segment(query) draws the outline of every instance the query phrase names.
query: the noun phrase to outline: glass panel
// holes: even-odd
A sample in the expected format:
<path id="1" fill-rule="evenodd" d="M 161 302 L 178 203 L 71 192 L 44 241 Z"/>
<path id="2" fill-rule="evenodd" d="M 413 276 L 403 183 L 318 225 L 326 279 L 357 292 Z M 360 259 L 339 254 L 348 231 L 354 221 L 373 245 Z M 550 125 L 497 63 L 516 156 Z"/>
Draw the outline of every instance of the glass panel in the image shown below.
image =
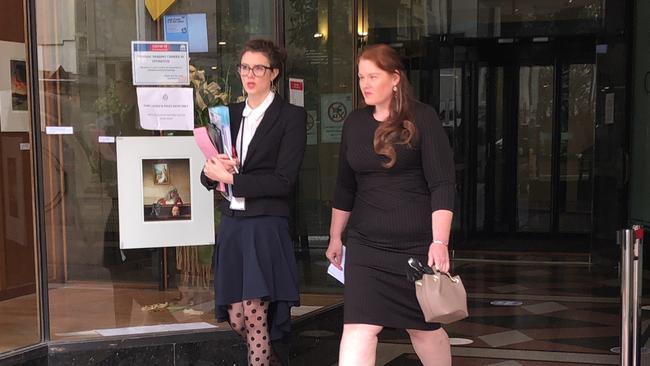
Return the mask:
<path id="1" fill-rule="evenodd" d="M 464 2 L 454 2 L 455 6 L 452 11 L 452 33 L 464 32 L 467 37 L 504 37 L 573 34 L 594 32 L 603 26 L 604 14 L 604 0 L 552 0 L 546 1 L 516 0 L 480 0 L 469 5 Z"/>
<path id="2" fill-rule="evenodd" d="M 463 179 L 465 164 L 465 154 L 463 140 L 465 127 L 462 123 L 462 69 L 457 67 L 453 68 L 440 69 L 439 89 L 439 106 L 438 110 L 442 124 L 450 139 L 452 147 L 454 151 L 454 158 L 456 165 L 456 185 L 462 193 L 464 180 Z M 454 217 L 452 225 L 452 230 L 460 230 L 462 214 L 462 197 L 460 194 L 456 196 L 454 211 Z"/>
<path id="3" fill-rule="evenodd" d="M 462 216 L 464 182 L 466 153 L 464 140 L 466 129 L 463 119 L 462 99 L 463 79 L 463 65 L 456 60 L 467 60 L 469 53 L 465 47 L 457 47 L 441 46 L 436 37 L 429 37 L 433 34 L 447 33 L 449 21 L 450 0 L 433 0 L 431 1 L 383 1 L 363 2 L 366 8 L 359 10 L 364 16 L 360 33 L 368 44 L 383 43 L 389 44 L 399 52 L 416 95 L 419 100 L 432 106 L 437 110 L 454 150 L 454 157 L 456 164 L 456 195 L 454 219 L 452 227 L 457 233 L 461 228 L 461 223 L 465 221 Z"/>
<path id="4" fill-rule="evenodd" d="M 495 67 L 494 99 L 495 103 L 494 108 L 494 139 L 493 143 L 494 153 L 494 214 L 494 220 L 495 222 L 494 231 L 499 232 L 504 232 L 509 230 L 506 212 L 507 202 L 503 202 L 506 196 L 504 192 L 509 182 L 506 165 L 504 122 L 505 115 L 504 108 L 504 71 L 503 67 Z"/>
<path id="5" fill-rule="evenodd" d="M 476 143 L 477 147 L 476 164 L 476 225 L 475 230 L 479 231 L 483 231 L 485 226 L 486 199 L 487 171 L 489 155 L 488 154 L 487 132 L 488 110 L 487 106 L 488 102 L 488 78 L 489 68 L 484 66 L 479 68 L 478 79 L 478 101 L 477 112 Z"/>
<path id="6" fill-rule="evenodd" d="M 324 258 L 324 252 L 327 246 L 333 193 L 337 173 L 339 146 L 343 121 L 352 109 L 352 93 L 357 89 L 353 50 L 353 32 L 357 30 L 352 18 L 353 0 L 298 0 L 285 3 L 285 39 L 288 55 L 285 77 L 304 79 L 304 104 L 309 120 L 306 151 L 298 184 L 298 212 L 295 218 L 302 245 L 308 245 L 311 253 L 317 258 Z M 301 275 L 301 292 L 341 292 L 340 285 L 326 274 L 326 261 L 309 262 L 309 255 L 298 258 Z"/>
<path id="7" fill-rule="evenodd" d="M 33 182 L 30 150 L 31 139 L 30 135 L 31 125 L 29 115 L 28 97 L 29 85 L 27 81 L 26 47 L 23 0 L 11 0 L 4 4 L 0 16 L 0 61 L 0 141 L 0 318 L 0 353 L 40 342 L 38 300 L 36 289 L 36 250 L 34 234 L 34 203 L 32 193 Z"/>
<path id="8" fill-rule="evenodd" d="M 152 41 L 164 39 L 163 17 L 154 22 L 143 1 L 122 0 L 108 2 L 85 0 L 51 0 L 36 2 L 39 55 L 42 129 L 46 126 L 71 126 L 75 132 L 70 135 L 43 135 L 44 147 L 41 156 L 44 166 L 44 174 L 51 327 L 52 338 L 57 339 L 92 336 L 94 329 L 205 321 L 213 323 L 212 246 L 119 250 L 119 235 L 115 143 L 98 143 L 98 136 L 159 136 L 158 132 L 142 130 L 139 125 L 135 88 L 132 84 L 130 44 L 132 40 Z M 165 15 L 196 14 L 206 22 L 189 20 L 200 38 L 207 37 L 207 42 L 190 45 L 190 63 L 203 72 L 207 82 L 217 82 L 219 98 L 226 102 L 237 99 L 241 94 L 240 83 L 234 71 L 242 44 L 250 37 L 275 38 L 272 2 L 264 0 L 222 0 L 210 2 L 175 1 Z"/>
<path id="9" fill-rule="evenodd" d="M 591 224 L 592 192 L 593 182 L 592 177 L 593 161 L 595 119 L 596 73 L 594 64 L 574 64 L 569 66 L 568 79 L 563 78 L 563 88 L 568 88 L 568 101 L 561 126 L 560 165 L 559 210 L 559 231 L 564 232 L 591 232 Z"/>
<path id="10" fill-rule="evenodd" d="M 517 208 L 518 230 L 532 232 L 549 231 L 551 222 L 552 140 L 554 77 L 554 66 L 522 66 L 519 70 L 519 88 L 517 154 Z"/>

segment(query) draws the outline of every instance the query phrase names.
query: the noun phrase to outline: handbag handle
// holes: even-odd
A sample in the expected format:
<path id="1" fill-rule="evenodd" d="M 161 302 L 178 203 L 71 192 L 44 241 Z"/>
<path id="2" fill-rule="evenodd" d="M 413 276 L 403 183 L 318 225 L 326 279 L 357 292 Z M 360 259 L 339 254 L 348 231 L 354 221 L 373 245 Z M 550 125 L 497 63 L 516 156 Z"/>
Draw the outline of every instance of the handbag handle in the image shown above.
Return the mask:
<path id="1" fill-rule="evenodd" d="M 408 265 L 415 270 L 422 273 L 422 274 L 437 275 L 443 274 L 449 277 L 452 282 L 457 283 L 460 281 L 457 277 L 453 277 L 449 272 L 442 272 L 435 268 L 429 266 L 425 266 L 419 261 L 411 257 L 408 260 Z"/>

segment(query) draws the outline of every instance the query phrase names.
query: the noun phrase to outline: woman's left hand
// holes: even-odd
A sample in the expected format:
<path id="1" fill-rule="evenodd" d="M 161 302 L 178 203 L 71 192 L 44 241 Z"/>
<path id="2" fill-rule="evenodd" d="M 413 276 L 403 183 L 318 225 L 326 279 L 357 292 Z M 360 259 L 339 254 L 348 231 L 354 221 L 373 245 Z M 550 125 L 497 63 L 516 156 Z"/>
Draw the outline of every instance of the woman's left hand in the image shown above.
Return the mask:
<path id="1" fill-rule="evenodd" d="M 428 262 L 427 262 L 430 267 L 435 268 L 439 271 L 447 273 L 450 268 L 450 263 L 448 249 L 447 245 L 442 244 L 438 243 L 431 243 L 429 247 L 428 256 Z"/>
<path id="2" fill-rule="evenodd" d="M 212 180 L 221 182 L 227 184 L 233 184 L 233 178 L 232 174 L 228 172 L 228 167 L 225 167 L 218 158 L 215 157 L 207 161 L 205 165 L 203 170 L 205 175 Z"/>

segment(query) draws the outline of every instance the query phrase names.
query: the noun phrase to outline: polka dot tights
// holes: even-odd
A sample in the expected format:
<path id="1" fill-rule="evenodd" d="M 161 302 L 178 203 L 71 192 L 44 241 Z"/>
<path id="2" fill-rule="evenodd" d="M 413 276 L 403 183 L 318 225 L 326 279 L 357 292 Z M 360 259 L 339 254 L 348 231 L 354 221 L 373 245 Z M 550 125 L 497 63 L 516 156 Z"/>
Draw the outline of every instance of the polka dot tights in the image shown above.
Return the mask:
<path id="1" fill-rule="evenodd" d="M 260 299 L 254 299 L 250 300 L 245 300 L 239 303 L 235 303 L 228 306 L 228 311 L 231 327 L 237 333 L 246 341 L 248 348 L 248 365 L 253 366 L 269 366 L 282 365 L 272 351 L 267 322 L 268 302 Z"/>

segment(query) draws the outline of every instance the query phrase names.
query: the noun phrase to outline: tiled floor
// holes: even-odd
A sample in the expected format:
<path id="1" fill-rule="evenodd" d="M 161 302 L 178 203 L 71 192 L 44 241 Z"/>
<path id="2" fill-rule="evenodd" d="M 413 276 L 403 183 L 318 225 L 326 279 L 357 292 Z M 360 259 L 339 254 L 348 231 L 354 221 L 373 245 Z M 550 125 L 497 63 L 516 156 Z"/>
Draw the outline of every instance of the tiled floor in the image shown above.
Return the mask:
<path id="1" fill-rule="evenodd" d="M 620 321 L 619 281 L 615 269 L 607 270 L 577 263 L 569 264 L 550 261 L 537 261 L 533 256 L 532 261 L 524 262 L 489 260 L 455 260 L 453 272 L 461 276 L 468 292 L 469 318 L 444 327 L 451 337 L 468 339 L 471 344 L 453 346 L 454 365 L 542 366 L 553 365 L 617 365 L 619 356 L 610 350 L 619 345 Z M 50 291 L 52 334 L 57 339 L 75 339 L 98 336 L 89 332 L 94 329 L 164 323 L 204 322 L 213 323 L 212 295 L 209 289 L 158 291 L 154 289 L 134 289 L 87 283 L 67 285 Z M 296 309 L 295 316 L 301 316 L 341 301 L 342 286 L 324 273 L 328 264 L 321 248 L 299 256 L 298 267 L 300 272 L 303 308 Z M 36 305 L 33 294 L 0 303 L 0 349 L 36 339 L 31 324 L 35 324 Z M 405 331 L 386 329 L 380 336 L 377 365 L 419 365 Z M 336 345 L 341 336 L 330 328 L 323 330 L 314 323 L 314 327 L 302 332 L 299 337 L 309 338 L 312 345 L 318 338 Z M 650 311 L 643 311 L 643 343 L 647 345 Z M 166 302 L 168 307 L 158 310 L 142 310 L 142 306 Z M 187 314 L 186 309 L 198 311 L 203 314 Z M 499 302 L 513 306 L 496 306 Z M 650 278 L 645 278 L 645 284 L 650 284 Z M 642 304 L 650 304 L 644 297 Z"/>
<path id="2" fill-rule="evenodd" d="M 473 342 L 468 345 L 452 347 L 455 365 L 585 365 L 618 364 L 619 356 L 610 349 L 619 345 L 620 323 L 619 283 L 615 273 L 597 272 L 587 265 L 549 263 L 519 264 L 512 262 L 456 261 L 453 272 L 461 275 L 468 293 L 470 312 L 470 318 L 444 327 L 451 337 L 466 338 Z M 386 330 L 381 334 L 379 352 L 391 352 L 390 360 L 382 363 L 391 366 L 420 364 L 413 352 L 405 332 L 393 330 Z M 520 306 L 496 306 L 491 303 L 501 300 L 521 302 Z M 647 328 L 650 312 L 643 311 L 644 332 Z M 394 346 L 399 344 L 407 346 L 402 352 Z M 648 335 L 644 334 L 642 341 L 647 342 Z"/>

